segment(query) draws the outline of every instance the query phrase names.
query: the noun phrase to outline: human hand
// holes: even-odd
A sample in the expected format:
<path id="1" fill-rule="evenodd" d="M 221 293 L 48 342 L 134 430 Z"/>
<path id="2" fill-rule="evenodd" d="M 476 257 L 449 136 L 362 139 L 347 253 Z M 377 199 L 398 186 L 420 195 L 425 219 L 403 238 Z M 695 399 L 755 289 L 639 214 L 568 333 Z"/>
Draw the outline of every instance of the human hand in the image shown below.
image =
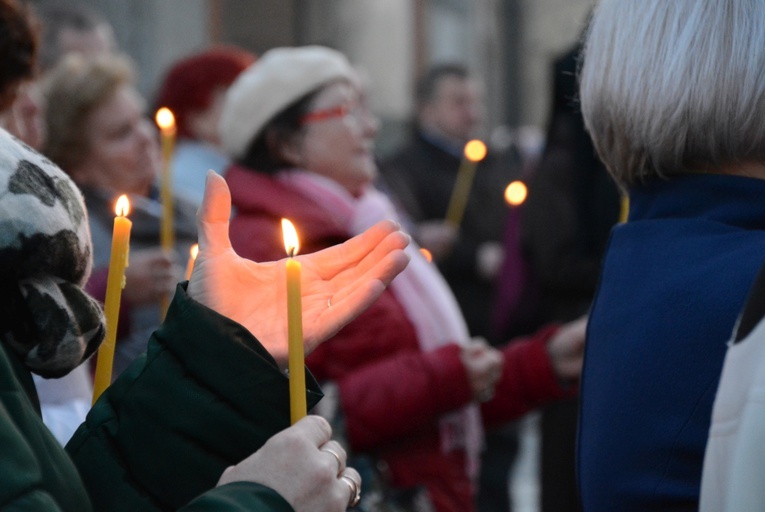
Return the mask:
<path id="1" fill-rule="evenodd" d="M 178 282 L 182 277 L 181 268 L 175 262 L 172 257 L 168 255 L 160 248 L 131 251 L 129 258 L 129 264 L 125 271 L 125 287 L 123 291 L 123 297 L 132 304 L 139 305 L 154 303 L 158 303 L 163 296 L 171 297 Z"/>
<path id="2" fill-rule="evenodd" d="M 474 400 L 484 402 L 490 400 L 494 394 L 494 389 L 501 376 L 504 361 L 501 352 L 488 345 L 486 341 L 481 338 L 473 338 L 469 344 L 463 346 L 460 356 L 467 373 Z"/>
<path id="3" fill-rule="evenodd" d="M 266 442 L 264 446 L 240 463 L 225 470 L 217 485 L 221 486 L 231 482 L 246 481 L 262 484 L 276 491 L 298 512 L 343 512 L 354 500 L 360 491 L 361 477 L 355 469 L 346 467 L 346 453 L 338 443 L 331 440 L 331 426 L 320 416 L 306 416 L 292 426 L 275 435 Z"/>
<path id="4" fill-rule="evenodd" d="M 247 328 L 264 346 L 283 369 L 287 366 L 287 309 L 285 261 L 258 263 L 239 257 L 234 251 L 229 241 L 230 194 L 224 179 L 211 171 L 208 175 L 204 200 L 198 214 L 199 250 L 188 288 L 189 295 L 194 299 Z M 312 254 L 296 256 L 302 265 L 302 300 L 304 345 L 309 352 L 361 313 L 374 302 L 394 277 L 406 266 L 408 259 L 403 250 L 409 242 L 409 237 L 398 230 L 398 226 L 386 220 L 342 244 Z"/>
<path id="5" fill-rule="evenodd" d="M 435 261 L 439 261 L 445 259 L 451 252 L 459 231 L 451 224 L 442 220 L 436 221 L 424 221 L 417 224 L 417 228 L 416 239 L 420 245 L 431 253 Z"/>
<path id="6" fill-rule="evenodd" d="M 547 350 L 551 360 L 553 369 L 560 380 L 578 379 L 581 375 L 585 342 L 588 316 L 583 316 L 576 320 L 563 325 L 549 341 L 547 344 Z"/>

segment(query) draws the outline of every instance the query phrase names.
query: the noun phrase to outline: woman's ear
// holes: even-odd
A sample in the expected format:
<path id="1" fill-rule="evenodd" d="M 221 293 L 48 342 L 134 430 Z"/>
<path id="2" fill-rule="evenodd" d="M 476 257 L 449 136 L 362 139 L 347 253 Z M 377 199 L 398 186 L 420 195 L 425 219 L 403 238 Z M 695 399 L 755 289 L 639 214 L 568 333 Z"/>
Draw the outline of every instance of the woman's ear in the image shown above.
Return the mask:
<path id="1" fill-rule="evenodd" d="M 299 135 L 295 135 L 285 138 L 278 137 L 276 133 L 270 132 L 266 136 L 266 142 L 271 149 L 273 154 L 277 155 L 284 161 L 290 165 L 296 167 L 303 167 L 303 159 L 301 146 L 302 139 Z"/>

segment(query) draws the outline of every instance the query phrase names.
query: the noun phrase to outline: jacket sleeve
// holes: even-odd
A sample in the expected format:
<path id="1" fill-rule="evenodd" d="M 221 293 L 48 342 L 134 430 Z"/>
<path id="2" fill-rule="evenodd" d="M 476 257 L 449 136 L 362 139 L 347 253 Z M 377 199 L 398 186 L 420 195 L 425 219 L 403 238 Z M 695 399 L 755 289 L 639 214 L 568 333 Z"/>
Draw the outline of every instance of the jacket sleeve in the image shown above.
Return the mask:
<path id="1" fill-rule="evenodd" d="M 572 384 L 567 386 L 560 382 L 555 374 L 546 349 L 546 344 L 558 330 L 558 326 L 549 326 L 541 329 L 531 337 L 514 339 L 502 349 L 504 361 L 503 372 L 499 382 L 495 389 L 495 395 L 492 400 L 481 405 L 481 410 L 484 423 L 487 427 L 496 427 L 508 421 L 515 419 L 548 402 L 575 396 L 579 388 Z"/>
<path id="2" fill-rule="evenodd" d="M 180 285 L 164 324 L 152 335 L 147 353 L 136 361 L 102 396 L 66 447 L 78 468 L 96 510 L 176 510 L 215 486 L 225 468 L 240 461 L 261 447 L 267 439 L 290 424 L 288 380 L 278 369 L 270 355 L 245 328 L 190 299 Z M 308 374 L 308 407 L 315 405 L 321 395 L 315 382 Z"/>
<path id="3" fill-rule="evenodd" d="M 417 431 L 434 428 L 441 416 L 470 402 L 471 396 L 465 370 L 461 362 L 458 345 L 450 345 L 431 352 L 409 352 L 396 355 L 371 365 L 364 366 L 338 382 L 349 442 L 355 450 L 373 449 Z"/>
<path id="4" fill-rule="evenodd" d="M 5 403 L 10 397 L 6 396 L 0 403 L 0 446 L 2 446 L 2 456 L 0 456 L 0 475 L 2 475 L 0 487 L 0 510 L 26 510 L 57 511 L 62 510 L 58 505 L 53 497 L 45 488 L 41 469 L 28 442 L 15 419 L 15 414 L 8 410 Z"/>
<path id="5" fill-rule="evenodd" d="M 294 512 L 293 507 L 277 493 L 271 489 L 256 483 L 244 482 L 235 482 L 214 489 L 193 500 L 189 505 L 183 507 L 182 512 Z"/>

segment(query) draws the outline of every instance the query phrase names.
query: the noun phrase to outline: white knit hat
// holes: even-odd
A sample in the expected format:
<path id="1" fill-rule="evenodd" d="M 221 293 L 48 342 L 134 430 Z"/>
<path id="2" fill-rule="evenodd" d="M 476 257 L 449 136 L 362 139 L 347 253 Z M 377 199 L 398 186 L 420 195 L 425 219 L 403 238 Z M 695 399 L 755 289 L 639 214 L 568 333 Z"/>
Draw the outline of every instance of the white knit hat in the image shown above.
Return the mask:
<path id="1" fill-rule="evenodd" d="M 219 131 L 223 149 L 232 158 L 242 157 L 252 142 L 271 119 L 302 97 L 323 85 L 338 79 L 354 80 L 356 75 L 354 70 L 344 55 L 335 50 L 320 46 L 274 48 L 266 52 L 246 70 L 240 74 L 227 92 L 220 120 Z"/>

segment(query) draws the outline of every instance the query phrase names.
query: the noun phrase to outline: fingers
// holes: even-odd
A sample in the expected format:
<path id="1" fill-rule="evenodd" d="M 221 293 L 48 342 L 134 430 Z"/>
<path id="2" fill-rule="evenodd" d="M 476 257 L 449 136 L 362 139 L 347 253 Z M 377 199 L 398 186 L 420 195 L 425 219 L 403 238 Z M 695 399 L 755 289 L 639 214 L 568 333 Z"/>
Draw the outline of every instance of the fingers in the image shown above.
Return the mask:
<path id="1" fill-rule="evenodd" d="M 229 236 L 229 222 L 231 211 L 231 202 L 230 191 L 223 177 L 211 170 L 207 173 L 204 198 L 197 214 L 197 222 L 200 254 L 216 254 L 231 248 Z"/>
<path id="2" fill-rule="evenodd" d="M 337 470 L 336 474 L 339 476 L 346 468 L 347 455 L 346 452 L 340 444 L 334 440 L 330 440 L 323 445 L 319 447 L 319 450 L 328 454 L 333 459 L 333 463 L 337 463 Z"/>
<path id="3" fill-rule="evenodd" d="M 381 255 L 400 249 L 404 249 L 409 243 L 409 236 L 400 231 L 397 224 L 389 220 L 380 222 L 358 235 L 343 243 L 316 253 L 317 263 L 322 269 L 325 276 L 335 275 L 346 269 L 367 261 L 370 256 L 374 256 L 379 259 Z"/>
<path id="4" fill-rule="evenodd" d="M 394 232 L 385 237 L 375 248 L 360 261 L 349 265 L 349 269 L 343 268 L 335 275 L 327 275 L 323 277 L 337 281 L 337 288 L 332 298 L 333 305 L 337 304 L 357 290 L 356 285 L 358 281 L 377 282 L 371 290 L 381 292 L 407 265 L 410 257 L 405 253 L 401 244 L 407 244 L 409 240 L 408 236 L 400 232 Z M 343 286 L 345 279 L 353 281 L 354 285 L 347 287 Z"/>
<path id="5" fill-rule="evenodd" d="M 325 444 L 330 440 L 332 432 L 330 425 L 325 419 L 319 416 L 310 415 L 303 418 L 294 424 L 292 428 L 295 433 L 304 437 L 310 441 L 314 446 L 319 447 Z"/>
<path id="6" fill-rule="evenodd" d="M 349 495 L 347 506 L 350 508 L 355 507 L 359 502 L 361 498 L 361 476 L 354 468 L 348 468 L 340 474 L 340 479 L 346 483 L 348 487 Z"/>

